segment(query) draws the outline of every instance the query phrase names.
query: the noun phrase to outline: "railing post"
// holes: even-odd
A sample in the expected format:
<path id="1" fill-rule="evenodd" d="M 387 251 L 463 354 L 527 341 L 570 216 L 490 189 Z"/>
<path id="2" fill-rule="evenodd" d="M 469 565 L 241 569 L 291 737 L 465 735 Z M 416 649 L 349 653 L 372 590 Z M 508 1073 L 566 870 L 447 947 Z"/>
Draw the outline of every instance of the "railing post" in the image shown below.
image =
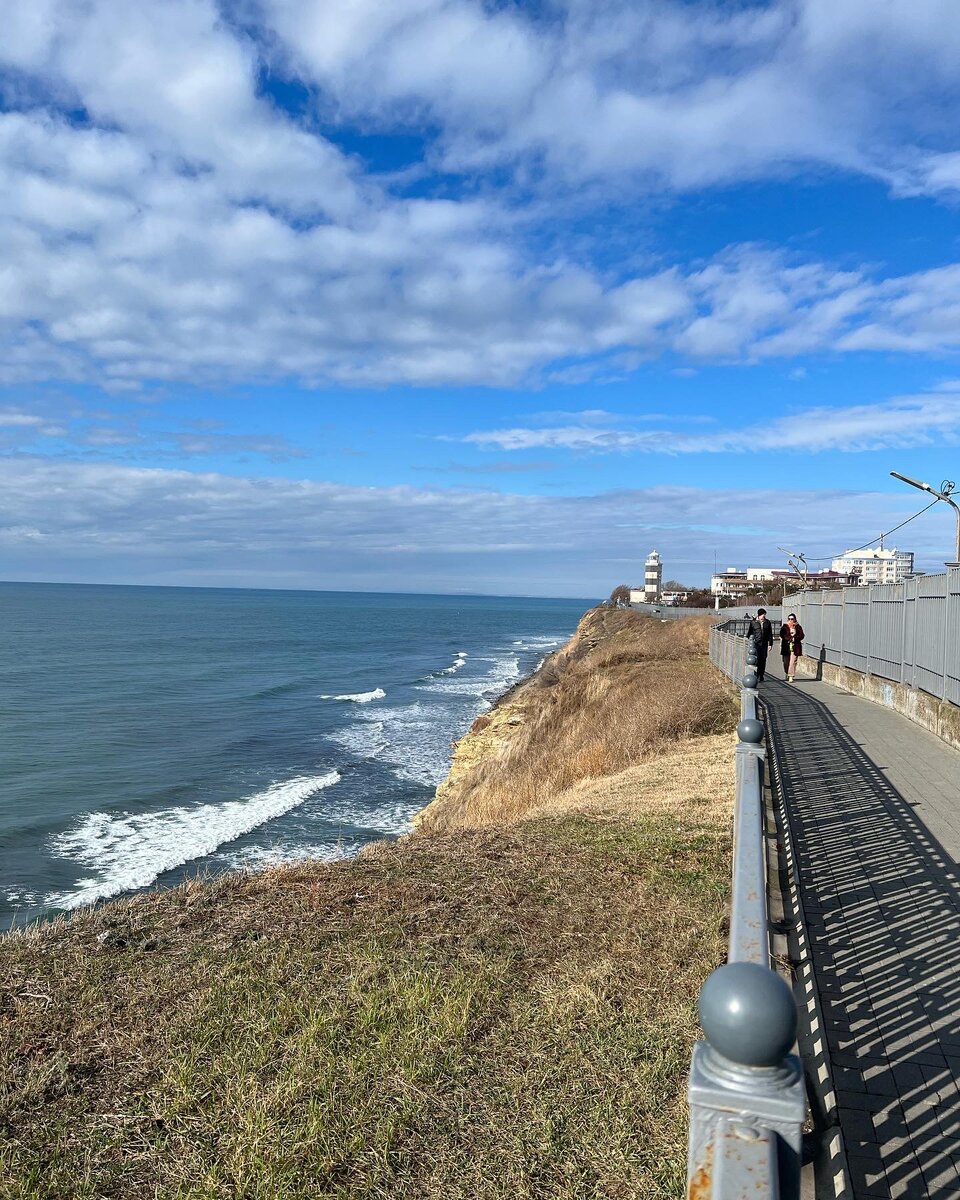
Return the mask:
<path id="1" fill-rule="evenodd" d="M 872 652 L 873 646 L 872 642 L 873 620 L 873 586 L 868 584 L 867 587 L 867 626 L 866 649 L 866 675 L 872 675 Z"/>
<path id="2" fill-rule="evenodd" d="M 840 630 L 838 654 L 839 658 L 839 666 L 844 667 L 844 635 L 847 587 L 841 588 L 841 615 Z"/>
<path id="3" fill-rule="evenodd" d="M 706 1039 L 695 1044 L 688 1086 L 690 1133 L 688 1156 L 688 1197 L 700 1199 L 747 1196 L 747 1182 L 758 1197 L 797 1200 L 805 1100 L 800 1059 L 789 1053 L 796 1037 L 797 1009 L 790 987 L 769 967 L 743 962 L 722 965 L 709 976 L 700 992 L 699 1012 Z M 738 1166 L 729 1152 L 729 1138 L 740 1138 L 742 1150 Z M 775 1148 L 775 1170 L 770 1162 L 771 1143 Z"/>
<path id="4" fill-rule="evenodd" d="M 940 698 L 945 700 L 947 693 L 947 681 L 948 647 L 950 643 L 951 635 L 950 615 L 951 611 L 951 569 L 949 564 L 944 579 L 945 594 L 944 607 L 944 635 L 941 639 L 941 679 Z"/>

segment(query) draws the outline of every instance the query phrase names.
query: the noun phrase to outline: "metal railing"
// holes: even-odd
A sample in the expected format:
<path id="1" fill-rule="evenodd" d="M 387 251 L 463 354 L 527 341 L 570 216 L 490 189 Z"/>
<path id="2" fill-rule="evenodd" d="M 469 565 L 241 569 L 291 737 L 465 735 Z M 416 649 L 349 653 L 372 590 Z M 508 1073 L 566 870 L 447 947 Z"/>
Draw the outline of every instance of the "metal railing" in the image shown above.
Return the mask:
<path id="1" fill-rule="evenodd" d="M 647 615 L 658 616 L 664 619 L 674 619 L 697 616 L 709 616 L 719 620 L 736 619 L 747 620 L 757 612 L 757 605 L 724 606 L 720 611 L 712 608 L 693 608 L 685 606 L 675 606 L 642 602 L 631 602 L 630 607 Z M 781 607 L 768 608 L 767 614 L 769 621 L 779 623 L 781 619 Z"/>
<path id="2" fill-rule="evenodd" d="M 796 1038 L 797 1010 L 791 987 L 770 967 L 770 957 L 763 794 L 764 727 L 757 718 L 756 653 L 752 643 L 739 634 L 733 621 L 710 630 L 711 660 L 741 686 L 741 716 L 735 760 L 736 784 L 731 918 L 727 963 L 710 974 L 699 994 L 699 1012 L 706 1039 L 694 1045 L 688 1087 L 690 1126 L 688 1153 L 688 1196 L 693 1200 L 737 1200 L 748 1195 L 763 1200 L 795 1200 L 799 1195 L 801 1133 L 806 1107 L 800 1060 L 790 1052 Z"/>
<path id="3" fill-rule="evenodd" d="M 897 682 L 960 706 L 960 566 L 943 573 L 919 576 L 899 584 L 878 584 L 827 591 L 804 591 L 790 597 L 790 607 L 805 630 L 805 653 L 823 661 Z"/>

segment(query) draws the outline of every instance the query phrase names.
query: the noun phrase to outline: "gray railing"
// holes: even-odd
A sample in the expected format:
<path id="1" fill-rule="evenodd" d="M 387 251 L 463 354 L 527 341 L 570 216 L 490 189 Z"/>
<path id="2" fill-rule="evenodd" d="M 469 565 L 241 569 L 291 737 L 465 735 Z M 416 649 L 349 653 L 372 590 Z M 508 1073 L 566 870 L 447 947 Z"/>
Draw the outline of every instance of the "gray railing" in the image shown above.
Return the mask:
<path id="1" fill-rule="evenodd" d="M 756 615 L 757 604 L 752 605 L 726 606 L 719 610 L 711 608 L 696 608 L 644 602 L 632 602 L 630 607 L 647 615 L 657 616 L 666 619 L 674 619 L 697 616 L 708 616 L 717 620 L 744 619 Z M 778 607 L 771 607 L 767 612 L 768 619 L 772 622 L 780 623 L 782 610 Z"/>
<path id="2" fill-rule="evenodd" d="M 797 1009 L 790 986 L 770 967 L 770 956 L 763 795 L 764 727 L 757 718 L 756 655 L 752 644 L 729 622 L 710 631 L 710 659 L 741 686 L 741 716 L 735 760 L 736 785 L 731 916 L 727 963 L 711 973 L 700 991 L 699 1012 L 706 1039 L 694 1045 L 688 1087 L 690 1126 L 688 1153 L 688 1195 L 699 1200 L 738 1200 L 749 1195 L 760 1200 L 795 1200 L 799 1195 L 801 1132 L 806 1110 L 800 1059 L 791 1053 L 797 1029 Z"/>
<path id="3" fill-rule="evenodd" d="M 805 630 L 805 654 L 822 657 L 822 661 L 894 681 L 960 705 L 960 568 L 951 568 L 947 572 L 916 577 L 899 584 L 882 584 L 825 591 L 803 591 L 790 598 L 790 607 Z"/>

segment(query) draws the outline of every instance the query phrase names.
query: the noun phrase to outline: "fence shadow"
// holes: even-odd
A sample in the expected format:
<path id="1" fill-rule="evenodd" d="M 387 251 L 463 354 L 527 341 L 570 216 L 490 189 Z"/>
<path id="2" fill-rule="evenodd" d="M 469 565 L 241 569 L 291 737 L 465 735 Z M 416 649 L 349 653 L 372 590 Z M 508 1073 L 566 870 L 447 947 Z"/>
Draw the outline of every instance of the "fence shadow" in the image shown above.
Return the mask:
<path id="1" fill-rule="evenodd" d="M 880 769 L 820 702 L 801 687 L 772 682 L 763 691 L 773 749 L 778 759 L 795 852 L 813 967 L 820 992 L 825 1030 L 854 1196 L 957 1198 L 960 1194 L 960 890 L 956 865 Z"/>

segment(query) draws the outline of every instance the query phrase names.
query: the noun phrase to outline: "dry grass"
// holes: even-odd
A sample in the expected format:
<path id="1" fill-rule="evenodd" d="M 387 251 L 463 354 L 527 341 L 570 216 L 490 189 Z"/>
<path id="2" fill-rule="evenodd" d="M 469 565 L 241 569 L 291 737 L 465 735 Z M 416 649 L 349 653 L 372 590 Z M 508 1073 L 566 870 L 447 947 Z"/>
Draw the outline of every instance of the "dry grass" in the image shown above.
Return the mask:
<path id="1" fill-rule="evenodd" d="M 736 737 L 726 733 L 685 739 L 669 750 L 613 776 L 584 780 L 541 804 L 527 815 L 535 819 L 565 815 L 576 812 L 607 819 L 636 821 L 652 816 L 676 817 L 691 827 L 704 830 L 726 830 L 732 818 L 735 791 L 733 761 Z"/>
<path id="2" fill-rule="evenodd" d="M 709 618 L 662 623 L 630 611 L 599 608 L 587 613 L 570 648 L 551 657 L 536 676 L 507 695 L 500 709 L 479 720 L 458 747 L 450 782 L 439 790 L 437 800 L 419 816 L 420 828 L 434 830 L 501 824 L 537 810 L 582 780 L 609 777 L 666 751 L 680 740 L 734 728 L 735 712 L 732 690 L 706 657 Z"/>
<path id="3" fill-rule="evenodd" d="M 0 1195 L 6 1200 L 312 1200 L 316 1197 L 469 1200 L 513 1198 L 681 1197 L 684 1165 L 684 1078 L 695 1026 L 694 1001 L 700 982 L 722 957 L 728 847 L 725 834 L 700 831 L 675 817 L 651 816 L 629 823 L 573 817 L 525 823 L 508 831 L 412 838 L 338 865 L 307 864 L 255 876 L 230 876 L 98 909 L 0 940 Z"/>

